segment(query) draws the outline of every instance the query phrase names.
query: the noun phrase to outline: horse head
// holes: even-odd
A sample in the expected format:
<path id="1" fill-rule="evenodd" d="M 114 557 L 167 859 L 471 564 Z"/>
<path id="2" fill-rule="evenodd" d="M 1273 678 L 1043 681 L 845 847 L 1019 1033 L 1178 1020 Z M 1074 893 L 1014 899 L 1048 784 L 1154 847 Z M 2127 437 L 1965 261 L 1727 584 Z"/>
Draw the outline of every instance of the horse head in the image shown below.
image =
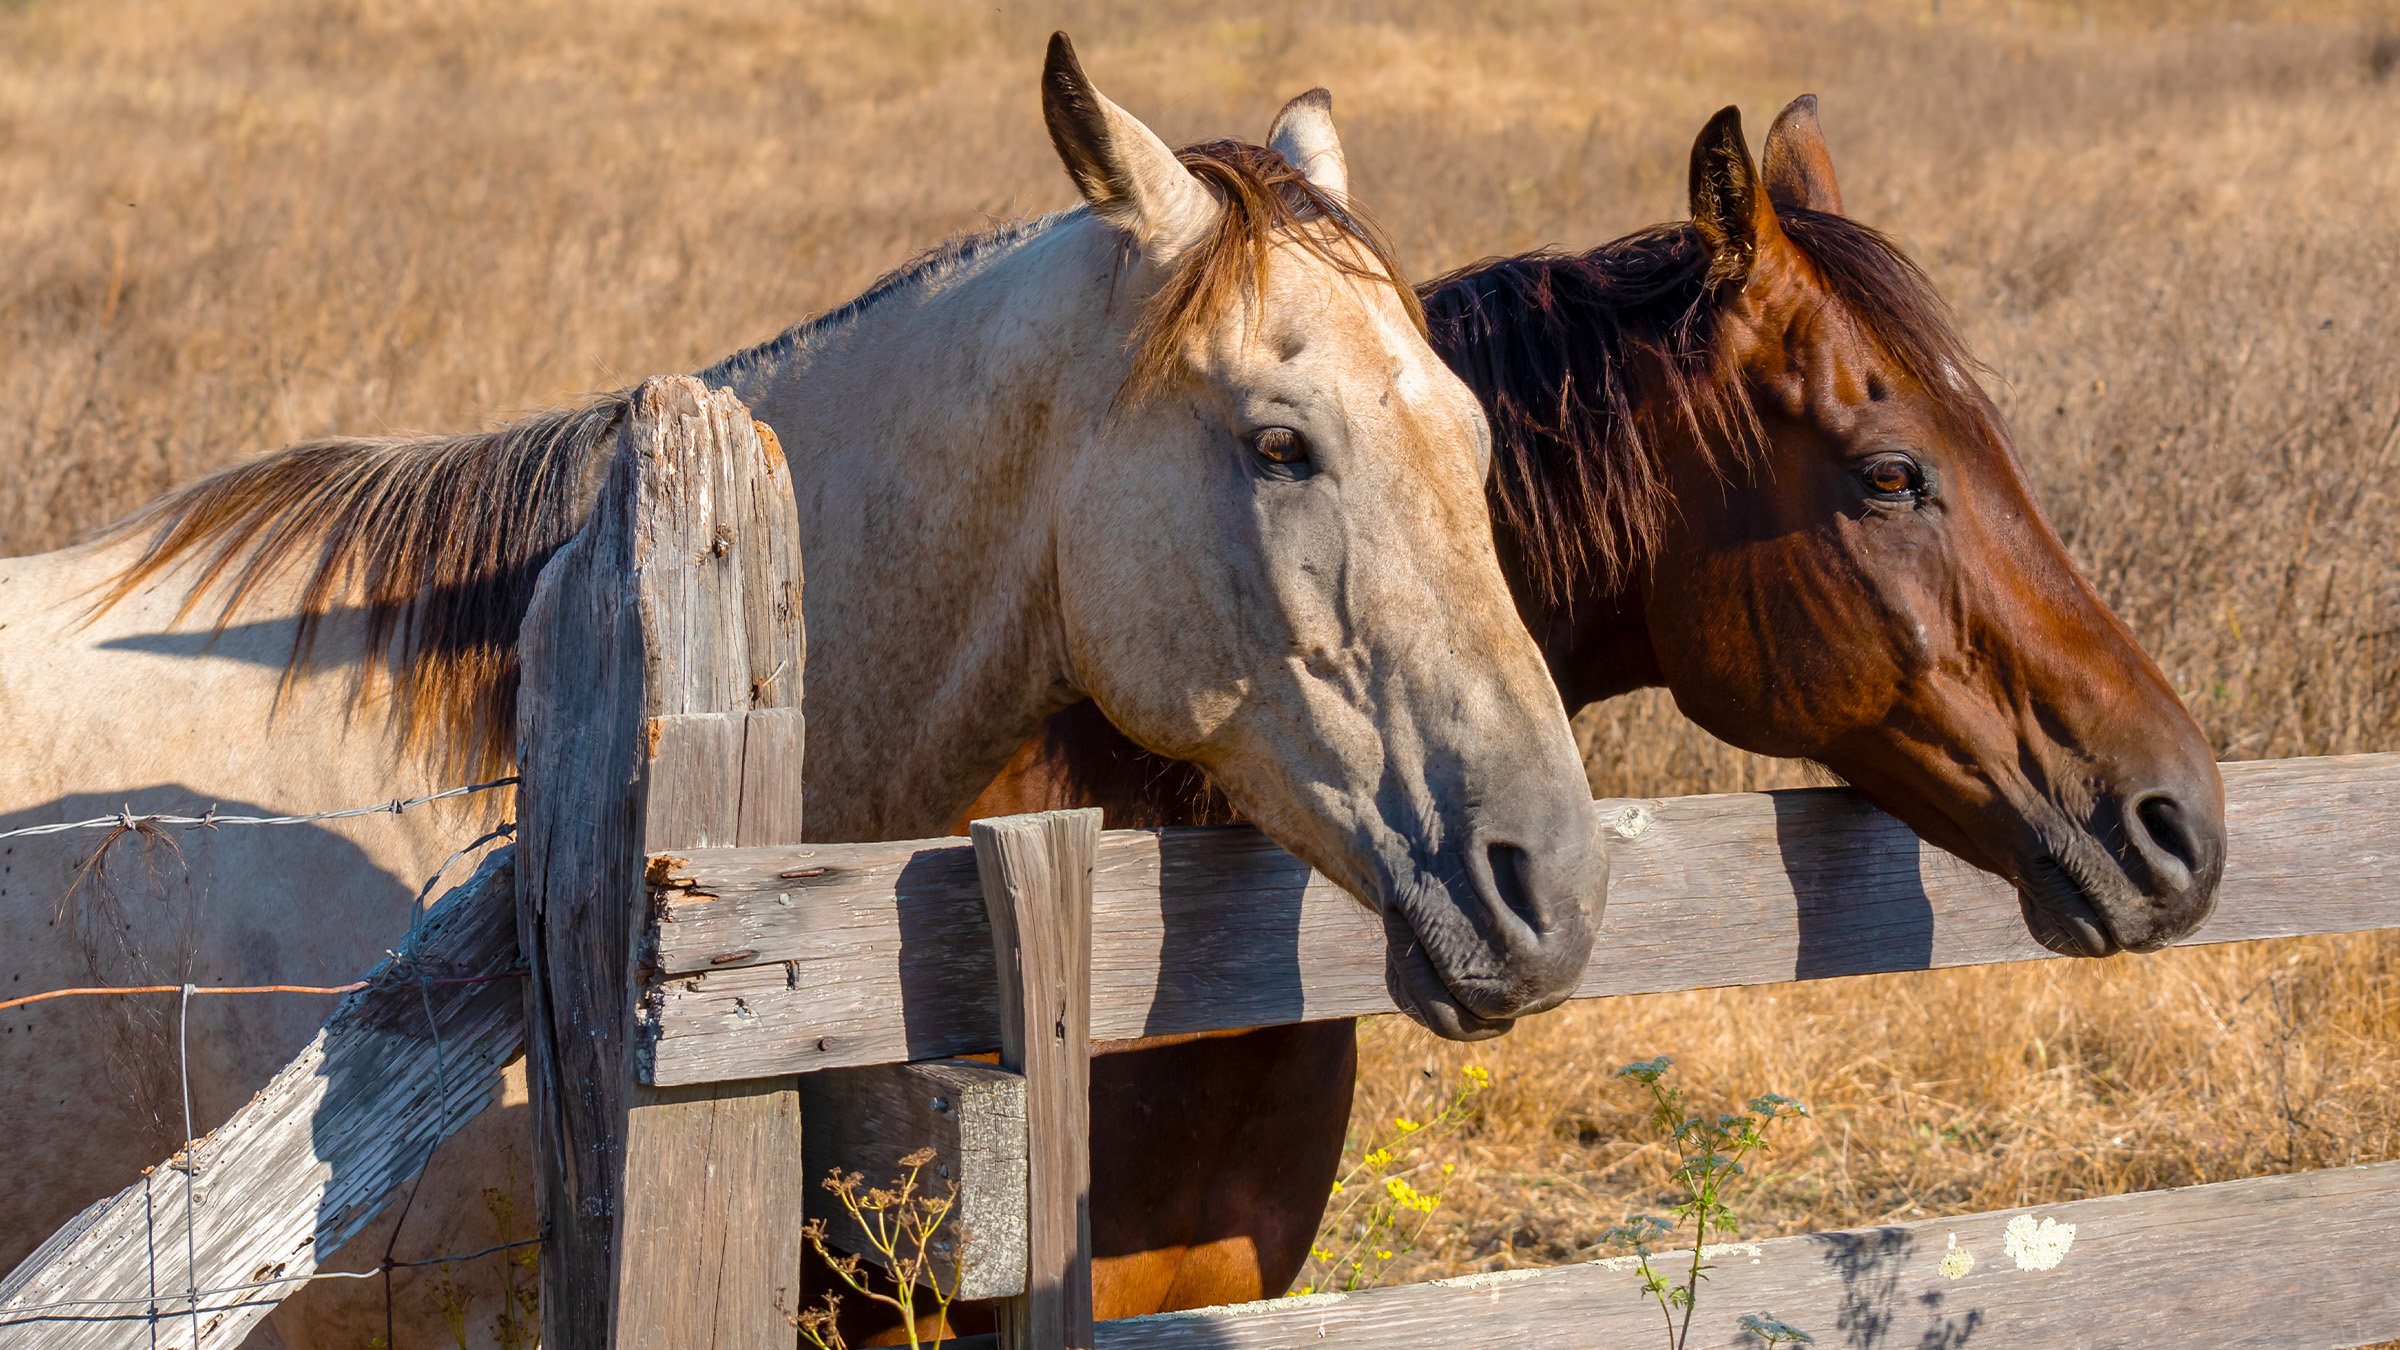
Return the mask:
<path id="1" fill-rule="evenodd" d="M 1200 765 L 1248 819 L 1379 912 L 1388 938 L 1388 981 L 1399 1005 L 1445 1037 L 1478 1038 L 1564 999 L 1581 979 L 1605 891 L 1606 867 L 1562 707 L 1500 574 L 1483 493 L 1491 441 L 1476 400 L 1427 345 L 1414 295 L 1351 198 L 1326 94 L 1316 90 L 1286 106 L 1266 147 L 1216 141 L 1177 153 L 1091 86 L 1062 37 L 1054 42 L 1043 88 L 1050 135 L 1092 213 L 1117 231 L 1111 285 L 1140 304 L 1114 355 L 1081 356 L 1091 389 L 1048 413 L 1069 458 L 1049 491 L 1068 696 L 1087 696 L 1143 748 Z"/>
<path id="2" fill-rule="evenodd" d="M 2194 931 L 2211 912 L 2224 857 L 2223 789 L 2209 744 L 2156 665 L 2078 571 L 2030 493 L 2006 430 L 1926 277 L 1881 235 L 1846 219 L 1812 98 L 1801 98 L 1777 118 L 1755 167 L 1734 108 L 1716 115 L 1691 155 L 1691 226 L 1653 233 L 1661 270 L 1685 274 L 1697 295 L 1652 353 L 1647 435 L 1681 450 L 1657 455 L 1659 509 L 1633 522 L 1642 563 L 1624 589 L 1548 608 L 1553 662 L 1572 705 L 1640 684 L 1666 684 L 1685 713 L 1718 737 L 1759 753 L 1816 760 L 1929 840 L 2014 884 L 2034 937 L 2073 956 L 2154 950 Z"/>

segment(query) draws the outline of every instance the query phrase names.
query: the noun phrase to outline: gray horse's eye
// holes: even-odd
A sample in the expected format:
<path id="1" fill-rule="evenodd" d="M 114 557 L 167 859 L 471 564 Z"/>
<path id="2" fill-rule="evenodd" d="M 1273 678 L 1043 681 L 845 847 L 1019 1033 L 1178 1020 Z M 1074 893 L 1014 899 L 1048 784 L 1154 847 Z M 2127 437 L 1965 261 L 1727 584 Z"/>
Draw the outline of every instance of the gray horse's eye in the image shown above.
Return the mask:
<path id="1" fill-rule="evenodd" d="M 1295 431 L 1281 427 L 1269 427 L 1254 433 L 1250 439 L 1253 450 L 1268 462 L 1287 465 L 1304 462 L 1307 457 L 1306 445 Z"/>
<path id="2" fill-rule="evenodd" d="M 1266 427 L 1251 434 L 1246 438 L 1250 448 L 1261 463 L 1261 468 L 1270 476 L 1287 480 L 1306 477 L 1314 472 L 1306 441 L 1293 429 L 1282 427 Z"/>

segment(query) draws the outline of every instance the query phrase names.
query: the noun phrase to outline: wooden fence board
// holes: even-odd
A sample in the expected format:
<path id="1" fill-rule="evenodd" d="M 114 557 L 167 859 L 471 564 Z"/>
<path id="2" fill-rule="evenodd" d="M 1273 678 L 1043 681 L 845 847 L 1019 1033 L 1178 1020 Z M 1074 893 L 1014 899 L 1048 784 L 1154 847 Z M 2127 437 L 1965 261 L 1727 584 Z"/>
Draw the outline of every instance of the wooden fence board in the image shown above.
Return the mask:
<path id="1" fill-rule="evenodd" d="M 1768 1312 L 1814 1335 L 1819 1346 L 1887 1350 L 2153 1350 L 2157 1347 L 2331 1350 L 2400 1335 L 2400 1263 L 2391 1242 L 2400 1202 L 2400 1163 L 2385 1163 L 1766 1241 L 1715 1252 L 1692 1326 L 1690 1350 L 1736 1350 L 1761 1344 L 1736 1327 L 1742 1314 Z M 1507 1346 L 1515 1350 L 1637 1350 L 1662 1343 L 1661 1317 L 1631 1270 L 1595 1263 L 1100 1323 L 1096 1350 L 1320 1350 L 1324 1347 Z M 2005 1230 L 2019 1216 L 2074 1228 L 2053 1269 L 2023 1269 L 2010 1253 Z M 1970 1272 L 1953 1280 L 1938 1269 L 1952 1239 L 1974 1258 Z"/>
<path id="2" fill-rule="evenodd" d="M 632 396 L 607 482 L 584 530 L 545 567 L 521 631 L 519 928 L 531 968 L 526 1021 L 540 1211 L 551 1242 L 541 1265 L 543 1342 L 555 1350 L 763 1350 L 795 1343 L 784 1308 L 798 1289 L 802 1187 L 797 1085 L 772 1069 L 712 1076 L 708 1091 L 664 1091 L 638 1082 L 639 957 L 646 937 L 644 855 L 657 849 L 793 843 L 799 836 L 800 573 L 790 483 L 780 454 L 730 393 L 676 377 L 648 381 Z M 750 784 L 770 786 L 761 802 L 745 800 Z"/>
<path id="3" fill-rule="evenodd" d="M 994 937 L 999 990 L 1002 1067 L 1024 1076 L 1027 1194 L 1024 1293 L 1006 1300 L 999 1315 L 1004 1350 L 1091 1350 L 1094 1314 L 1091 1279 L 1090 1168 L 1090 995 L 1092 882 L 1101 811 L 1085 808 L 972 821 L 973 848 Z"/>
<path id="4" fill-rule="evenodd" d="M 937 1155 L 920 1173 L 920 1184 L 932 1195 L 955 1183 L 958 1207 L 933 1243 L 933 1278 L 961 1299 L 1007 1298 L 1025 1291 L 1027 1186 L 1025 1080 L 1021 1075 L 981 1062 L 955 1059 L 832 1070 L 799 1078 L 802 1107 L 808 1125 L 804 1139 L 807 1217 L 826 1221 L 828 1241 L 842 1250 L 879 1260 L 865 1234 L 836 1197 L 818 1184 L 833 1170 L 860 1174 L 869 1186 L 886 1185 L 906 1172 L 899 1159 L 927 1147 Z"/>
<path id="5" fill-rule="evenodd" d="M 433 1147 L 494 1100 L 521 1039 L 520 981 L 419 986 L 412 971 L 437 979 L 465 979 L 511 972 L 519 962 L 511 893 L 513 850 L 502 847 L 427 913 L 407 942 L 403 961 L 386 961 L 370 977 L 370 987 L 345 997 L 315 1039 L 258 1094 L 195 1147 L 197 1276 L 186 1270 L 183 1174 L 164 1162 L 127 1190 L 88 1209 L 0 1282 L 0 1346 L 8 1350 L 194 1350 L 186 1289 L 216 1290 L 273 1280 L 293 1282 L 200 1300 L 202 1350 L 234 1348 L 308 1274 L 361 1231 L 424 1164 Z M 155 1290 L 163 1317 L 153 1330 L 140 1303 L 31 1313 L 30 1307 L 82 1300 L 142 1300 Z M 439 1075 L 426 1001 L 440 1029 Z"/>
<path id="6" fill-rule="evenodd" d="M 993 964 L 970 848 L 961 840 L 711 851 L 680 855 L 657 905 L 653 1080 L 672 1083 L 987 1051 L 999 1043 Z M 1597 952 L 1578 994 L 1587 997 L 2049 958 L 2026 934 L 2013 891 L 1928 845 L 1845 788 L 1596 803 L 1612 836 L 1612 885 Z M 1097 1039 L 1190 1032 L 1387 1012 L 1381 928 L 1351 898 L 1249 829 L 1106 832 L 1095 874 L 1093 1034 Z M 2400 926 L 2400 754 L 2226 764 L 2230 851 L 2219 911 L 2187 944 Z"/>

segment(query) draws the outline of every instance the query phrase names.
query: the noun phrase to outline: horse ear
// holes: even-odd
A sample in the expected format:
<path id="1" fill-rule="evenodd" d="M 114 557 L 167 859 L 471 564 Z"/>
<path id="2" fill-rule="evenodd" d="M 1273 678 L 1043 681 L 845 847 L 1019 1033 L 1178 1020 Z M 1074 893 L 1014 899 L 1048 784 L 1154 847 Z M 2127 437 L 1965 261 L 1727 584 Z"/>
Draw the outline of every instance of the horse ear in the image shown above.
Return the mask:
<path id="1" fill-rule="evenodd" d="M 1329 91 L 1319 86 L 1293 99 L 1278 113 L 1269 135 L 1269 143 L 1316 188 L 1336 197 L 1347 196 L 1347 162 L 1331 117 L 1332 100 Z"/>
<path id="2" fill-rule="evenodd" d="M 1832 161 L 1818 121 L 1816 96 L 1808 93 L 1792 101 L 1775 119 L 1763 145 L 1761 172 L 1771 200 L 1779 208 L 1798 207 L 1829 214 L 1841 214 L 1843 210 Z"/>
<path id="3" fill-rule="evenodd" d="M 1145 248 L 1170 253 L 1200 238 L 1213 224 L 1220 209 L 1215 199 L 1150 129 L 1098 92 L 1082 69 L 1067 34 L 1058 31 L 1051 37 L 1042 84 L 1045 121 L 1055 148 L 1077 188 L 1096 215 L 1132 235 Z"/>
<path id="4" fill-rule="evenodd" d="M 1781 233 L 1773 207 L 1749 155 L 1737 108 L 1729 106 L 1717 113 L 1702 130 L 1691 152 L 1690 197 L 1693 222 L 1712 253 L 1711 280 L 1721 283 L 1738 283 L 1747 279 L 1760 249 L 1780 239 Z"/>

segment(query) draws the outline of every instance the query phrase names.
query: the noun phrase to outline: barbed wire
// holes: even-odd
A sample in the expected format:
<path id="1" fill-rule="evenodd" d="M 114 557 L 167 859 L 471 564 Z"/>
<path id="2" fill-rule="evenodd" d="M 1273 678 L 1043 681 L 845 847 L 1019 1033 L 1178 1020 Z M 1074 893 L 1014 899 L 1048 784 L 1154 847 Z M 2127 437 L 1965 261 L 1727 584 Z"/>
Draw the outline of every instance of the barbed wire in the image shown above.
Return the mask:
<path id="1" fill-rule="evenodd" d="M 185 987 L 176 985 L 114 986 L 64 988 L 0 1001 L 0 1011 L 62 997 L 180 993 Z M 373 981 L 361 980 L 338 986 L 317 986 L 284 984 L 241 986 L 191 986 L 189 992 L 196 995 L 282 993 L 316 995 L 342 995 L 368 988 Z M 423 982 L 434 985 L 477 984 L 524 977 L 529 971 L 519 969 L 483 976 L 429 979 Z"/>
<path id="2" fill-rule="evenodd" d="M 392 1312 L 390 1275 L 396 1270 L 476 1260 L 496 1253 L 546 1242 L 549 1236 L 503 1243 L 476 1252 L 411 1261 L 395 1260 L 389 1243 L 380 1263 L 366 1272 L 316 1272 L 203 1290 L 198 1288 L 196 1188 L 200 1164 L 189 1082 L 188 1013 L 193 994 L 280 994 L 347 995 L 377 983 L 371 978 L 336 986 L 289 985 L 201 986 L 195 984 L 67 988 L 0 1001 L 0 1011 L 61 997 L 170 993 L 178 994 L 176 1045 L 186 1143 L 168 1160 L 167 1167 L 182 1173 L 187 1289 L 161 1297 L 158 1280 L 156 1193 L 143 1186 L 149 1294 L 145 1297 L 70 1300 L 0 1309 L 0 1328 L 43 1322 L 148 1322 L 154 1346 L 160 1321 L 189 1314 L 195 1348 L 202 1342 L 202 1313 L 217 1314 L 257 1305 L 253 1299 L 203 1309 L 202 1299 L 261 1292 L 323 1279 L 383 1279 L 388 1340 Z M 450 868 L 477 849 L 514 834 L 515 822 L 507 822 L 451 853 L 427 879 L 416 898 L 416 916 L 399 952 L 390 952 L 391 983 L 414 982 L 429 1027 L 435 1058 L 434 1144 L 414 1175 L 394 1242 L 439 1143 L 451 1101 L 441 1025 L 431 1002 L 431 987 L 483 984 L 530 975 L 524 967 L 480 976 L 434 977 L 419 964 L 414 950 L 430 913 L 423 903 Z M 112 828 L 125 831 L 164 824 L 209 828 L 229 824 L 275 825 L 403 812 L 413 806 L 516 784 L 514 776 L 379 805 L 304 815 L 230 818 L 211 810 L 199 817 L 158 814 L 136 817 L 128 809 L 115 816 L 0 832 L 0 839 L 86 828 Z M 67 1311 L 102 1308 L 141 1309 L 115 1313 Z M 270 1300 L 278 1303 L 289 1296 L 288 1290 Z M 185 1309 L 170 1306 L 180 1298 Z"/>
<path id="3" fill-rule="evenodd" d="M 397 816 L 416 806 L 518 784 L 519 778 L 513 775 L 486 782 L 464 785 L 413 798 L 395 799 L 378 804 L 317 813 L 274 816 L 239 816 L 219 814 L 213 805 L 201 816 L 162 813 L 134 814 L 128 805 L 115 815 L 0 831 L 0 839 L 45 835 L 84 829 L 114 828 L 128 831 L 146 825 L 174 825 L 212 829 L 227 825 L 256 826 L 290 825 L 385 814 Z"/>
<path id="4" fill-rule="evenodd" d="M 0 1308 L 0 1327 L 48 1321 L 144 1321 L 160 1317 L 180 1315 L 180 1311 L 156 1311 L 156 1297 L 125 1298 L 77 1299 L 13 1308 Z M 405 1261 L 386 1261 L 366 1271 L 314 1272 L 204 1290 L 180 1297 L 214 1298 L 324 1280 L 379 1278 L 394 1269 L 407 1269 L 468 1262 L 501 1252 L 548 1242 L 547 1232 L 540 1236 L 499 1244 L 470 1253 Z M 137 1308 L 144 1311 L 86 1316 L 54 1315 L 75 1308 Z M 239 1303 L 197 1310 L 209 1314 L 234 1310 L 247 1304 Z"/>

